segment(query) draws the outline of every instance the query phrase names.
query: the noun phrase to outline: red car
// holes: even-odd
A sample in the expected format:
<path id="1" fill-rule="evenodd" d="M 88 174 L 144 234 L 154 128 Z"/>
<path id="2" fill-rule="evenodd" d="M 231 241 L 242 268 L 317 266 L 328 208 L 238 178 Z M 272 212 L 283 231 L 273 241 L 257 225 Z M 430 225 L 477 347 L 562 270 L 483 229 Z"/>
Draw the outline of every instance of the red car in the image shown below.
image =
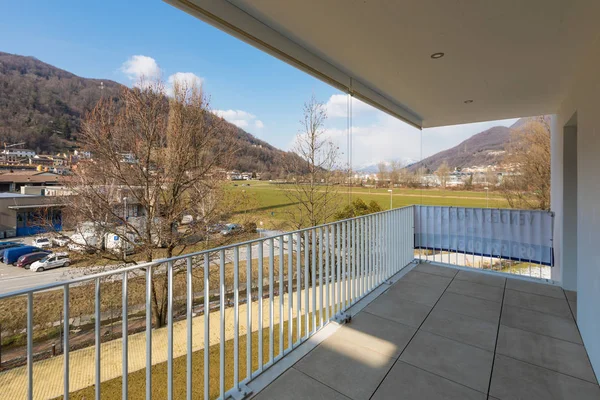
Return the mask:
<path id="1" fill-rule="evenodd" d="M 22 268 L 29 269 L 31 264 L 34 262 L 39 260 L 45 257 L 50 253 L 48 252 L 35 252 L 33 253 L 25 254 L 18 258 L 16 265 L 18 267 Z"/>

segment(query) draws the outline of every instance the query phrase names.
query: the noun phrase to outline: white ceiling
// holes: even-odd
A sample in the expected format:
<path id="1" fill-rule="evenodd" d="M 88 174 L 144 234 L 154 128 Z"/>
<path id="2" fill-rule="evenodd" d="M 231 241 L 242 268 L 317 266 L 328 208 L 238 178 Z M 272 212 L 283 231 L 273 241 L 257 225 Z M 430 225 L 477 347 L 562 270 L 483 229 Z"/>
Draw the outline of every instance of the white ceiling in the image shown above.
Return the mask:
<path id="1" fill-rule="evenodd" d="M 417 126 L 428 127 L 554 113 L 558 107 L 580 63 L 600 32 L 600 0 L 245 0 L 165 0 L 172 4 L 292 64 L 343 90 L 351 87 L 358 97 Z M 430 54 L 443 51 L 446 56 L 437 60 L 430 59 Z M 474 100 L 466 105 L 464 100 Z"/>

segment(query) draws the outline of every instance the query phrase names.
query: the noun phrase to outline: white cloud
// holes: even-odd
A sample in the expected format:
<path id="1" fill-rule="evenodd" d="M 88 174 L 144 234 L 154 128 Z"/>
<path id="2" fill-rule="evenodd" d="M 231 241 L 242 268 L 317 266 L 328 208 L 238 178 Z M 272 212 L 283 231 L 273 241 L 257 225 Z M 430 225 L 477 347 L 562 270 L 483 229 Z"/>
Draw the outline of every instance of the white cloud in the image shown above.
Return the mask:
<path id="1" fill-rule="evenodd" d="M 215 110 L 214 113 L 222 118 L 235 125 L 241 128 L 253 127 L 257 129 L 261 129 L 264 128 L 264 123 L 260 120 L 253 114 L 246 111 L 240 110 Z"/>
<path id="2" fill-rule="evenodd" d="M 129 79 L 135 83 L 138 83 L 140 79 L 157 79 L 161 77 L 162 72 L 155 59 L 154 58 L 142 55 L 134 55 L 122 64 L 120 69 Z"/>
<path id="3" fill-rule="evenodd" d="M 333 94 L 329 99 L 325 105 L 327 116 L 331 118 L 347 117 L 348 113 L 348 95 L 344 94 Z M 352 114 L 355 115 L 367 112 L 373 112 L 377 110 L 369 105 L 355 98 L 352 98 Z"/>
<path id="4" fill-rule="evenodd" d="M 178 72 L 169 76 L 167 82 L 171 88 L 176 81 L 183 85 L 190 87 L 194 85 L 203 85 L 204 79 L 191 72 Z"/>
<path id="5" fill-rule="evenodd" d="M 498 125 L 509 126 L 517 120 L 505 120 L 425 129 L 421 132 L 417 129 L 395 118 L 381 112 L 377 111 L 376 122 L 369 125 L 352 126 L 352 162 L 354 169 L 388 160 L 419 160 L 446 149 L 453 147 L 475 134 Z M 325 136 L 340 148 L 340 163 L 345 164 L 348 158 L 347 141 L 347 129 L 329 128 L 325 131 Z M 423 147 L 423 152 L 421 156 L 421 143 Z"/>

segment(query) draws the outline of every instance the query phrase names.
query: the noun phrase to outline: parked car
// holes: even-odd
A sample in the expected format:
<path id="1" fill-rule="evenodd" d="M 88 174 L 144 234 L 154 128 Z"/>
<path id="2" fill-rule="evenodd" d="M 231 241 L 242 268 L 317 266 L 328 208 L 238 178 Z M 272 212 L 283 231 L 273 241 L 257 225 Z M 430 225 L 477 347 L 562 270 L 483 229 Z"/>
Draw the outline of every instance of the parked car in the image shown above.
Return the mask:
<path id="1" fill-rule="evenodd" d="M 31 264 L 30 269 L 34 272 L 41 272 L 48 269 L 63 267 L 68 267 L 71 261 L 68 257 L 68 253 L 52 253 L 41 259 Z"/>
<path id="2" fill-rule="evenodd" d="M 43 249 L 52 247 L 52 243 L 50 239 L 46 237 L 38 237 L 33 240 L 32 245 Z"/>
<path id="3" fill-rule="evenodd" d="M 34 262 L 39 260 L 47 256 L 51 252 L 47 251 L 42 251 L 40 252 L 35 252 L 20 256 L 17 261 L 16 266 L 22 268 L 29 269 L 31 264 Z"/>
<path id="4" fill-rule="evenodd" d="M 21 247 L 25 245 L 24 244 L 15 242 L 2 242 L 4 243 L 0 245 L 0 260 L 3 260 L 4 254 L 6 250 L 17 247 Z"/>
<path id="5" fill-rule="evenodd" d="M 52 241 L 53 244 L 58 247 L 64 247 L 68 244 L 70 240 L 68 236 L 62 235 L 61 235 L 53 238 Z"/>
<path id="6" fill-rule="evenodd" d="M 224 228 L 221 232 L 222 236 L 227 236 L 235 234 L 241 231 L 241 226 L 242 225 L 230 223 L 232 224 L 226 224 Z"/>
<path id="7" fill-rule="evenodd" d="M 4 253 L 3 261 L 6 265 L 11 264 L 15 265 L 19 257 L 23 255 L 28 254 L 35 252 L 41 251 L 39 247 L 22 245 L 17 247 L 7 249 Z"/>

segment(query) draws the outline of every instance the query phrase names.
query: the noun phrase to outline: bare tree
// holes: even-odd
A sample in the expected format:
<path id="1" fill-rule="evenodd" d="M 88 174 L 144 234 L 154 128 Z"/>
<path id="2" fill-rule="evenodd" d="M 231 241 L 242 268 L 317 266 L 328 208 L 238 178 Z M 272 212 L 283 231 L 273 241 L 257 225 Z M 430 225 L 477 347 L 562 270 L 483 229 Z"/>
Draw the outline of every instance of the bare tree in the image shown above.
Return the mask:
<path id="1" fill-rule="evenodd" d="M 390 182 L 392 186 L 400 183 L 400 177 L 401 171 L 403 167 L 401 162 L 397 160 L 394 160 L 390 162 L 389 170 L 389 174 Z"/>
<path id="2" fill-rule="evenodd" d="M 382 185 L 385 185 L 385 183 L 389 176 L 389 172 L 387 163 L 383 162 L 379 162 L 377 165 L 378 172 L 377 173 L 378 182 Z"/>
<path id="3" fill-rule="evenodd" d="M 435 174 L 438 178 L 441 186 L 442 188 L 446 188 L 449 179 L 450 173 L 451 172 L 449 167 L 446 161 L 443 161 L 436 171 Z"/>
<path id="4" fill-rule="evenodd" d="M 338 166 L 338 148 L 326 138 L 324 126 L 327 117 L 324 105 L 313 96 L 304 106 L 300 133 L 297 137 L 292 151 L 300 156 L 301 161 L 291 163 L 290 167 L 294 177 L 292 184 L 279 186 L 292 205 L 289 221 L 297 228 L 319 225 L 331 220 L 339 206 L 338 187 L 335 182 L 335 171 Z"/>
<path id="5" fill-rule="evenodd" d="M 510 144 L 507 149 L 509 154 L 504 161 L 513 167 L 513 172 L 504 176 L 500 188 L 510 207 L 515 208 L 538 209 L 547 210 L 550 206 L 550 161 L 551 157 L 550 138 L 550 130 L 548 122 L 545 118 L 539 117 L 513 132 Z"/>
<path id="6" fill-rule="evenodd" d="M 210 113 L 208 102 L 199 85 L 174 82 L 172 97 L 167 97 L 162 82 L 146 82 L 132 89 L 122 89 L 118 104 L 110 100 L 101 100 L 85 119 L 80 140 L 83 147 L 94 156 L 90 162 L 81 164 L 68 184 L 73 195 L 65 197 L 64 220 L 77 231 L 84 250 L 93 251 L 108 259 L 126 259 L 127 253 L 141 253 L 144 261 L 150 261 L 159 256 L 169 257 L 183 253 L 189 245 L 200 242 L 210 226 L 224 213 L 222 188 L 225 177 L 220 168 L 226 167 L 235 151 L 231 127 Z M 165 324 L 167 308 L 167 279 L 154 279 L 152 288 L 153 314 L 158 327 Z M 105 239 L 111 235 L 119 240 L 119 244 L 110 248 Z M 181 224 L 185 216 L 191 223 Z"/>

